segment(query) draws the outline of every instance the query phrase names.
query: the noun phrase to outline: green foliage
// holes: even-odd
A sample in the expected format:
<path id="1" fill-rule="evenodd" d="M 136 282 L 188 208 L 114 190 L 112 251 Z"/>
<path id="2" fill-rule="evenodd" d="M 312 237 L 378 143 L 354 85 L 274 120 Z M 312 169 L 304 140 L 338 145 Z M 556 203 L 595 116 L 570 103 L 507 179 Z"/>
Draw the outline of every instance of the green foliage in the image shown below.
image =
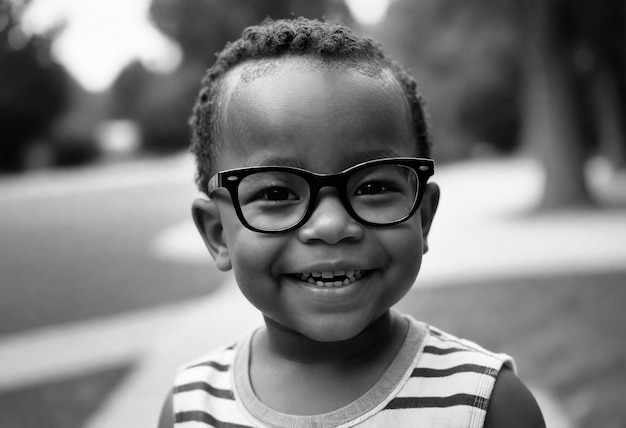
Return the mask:
<path id="1" fill-rule="evenodd" d="M 68 101 L 66 88 L 67 76 L 63 69 L 50 58 L 50 45 L 48 41 L 39 37 L 30 38 L 23 33 L 19 25 L 20 4 L 6 0 L 0 0 L 0 81 L 2 85 L 0 92 L 0 171 L 16 171 L 22 169 L 24 155 L 27 148 L 35 139 L 45 137 L 52 123 L 67 107 Z"/>

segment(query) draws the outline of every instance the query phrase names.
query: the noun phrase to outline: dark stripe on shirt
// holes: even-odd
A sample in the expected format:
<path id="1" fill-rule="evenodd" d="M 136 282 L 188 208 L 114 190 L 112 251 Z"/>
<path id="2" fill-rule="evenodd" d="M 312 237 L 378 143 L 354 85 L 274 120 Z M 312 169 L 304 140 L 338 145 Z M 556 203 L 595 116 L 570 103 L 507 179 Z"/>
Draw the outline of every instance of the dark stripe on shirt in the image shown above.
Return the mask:
<path id="1" fill-rule="evenodd" d="M 230 364 L 220 364 L 214 361 L 209 361 L 201 363 L 200 363 L 187 367 L 187 369 L 206 366 L 207 367 L 211 367 L 218 371 L 222 372 L 226 372 L 230 368 Z"/>
<path id="2" fill-rule="evenodd" d="M 443 333 L 438 330 L 436 330 L 431 327 L 430 329 L 429 327 L 429 332 L 433 335 L 440 338 L 443 337 Z"/>
<path id="3" fill-rule="evenodd" d="M 460 348 L 440 348 L 430 345 L 425 347 L 424 348 L 423 352 L 425 353 L 437 355 L 444 355 L 452 353 L 461 352 L 466 352 L 470 351 L 468 349 Z"/>
<path id="4" fill-rule="evenodd" d="M 175 414 L 175 423 L 194 422 L 201 422 L 212 426 L 216 428 L 252 428 L 251 426 L 243 425 L 220 421 L 215 418 L 211 415 L 205 412 L 199 411 L 188 411 L 184 412 L 180 412 Z"/>
<path id="5" fill-rule="evenodd" d="M 440 332 L 429 330 L 434 336 L 443 341 L 446 341 L 458 344 L 465 348 L 466 351 L 475 352 L 492 357 L 492 355 L 484 350 L 477 348 L 469 346 L 461 339 L 453 337 L 446 337 Z"/>
<path id="6" fill-rule="evenodd" d="M 225 399 L 234 400 L 234 396 L 232 390 L 219 389 L 212 386 L 205 382 L 195 382 L 187 384 L 181 385 L 174 388 L 174 393 L 179 393 L 198 390 L 202 390 L 206 392 L 213 397 Z"/>
<path id="7" fill-rule="evenodd" d="M 397 409 L 433 408 L 443 408 L 457 406 L 471 406 L 482 410 L 486 410 L 488 406 L 489 400 L 483 397 L 466 394 L 458 394 L 446 397 L 399 397 L 392 399 L 385 408 L 390 410 Z"/>
<path id="8" fill-rule="evenodd" d="M 414 369 L 410 377 L 444 377 L 454 375 L 454 374 L 466 372 L 475 373 L 486 375 L 496 378 L 498 373 L 498 370 L 488 367 L 471 364 L 465 364 L 445 369 L 419 368 Z"/>

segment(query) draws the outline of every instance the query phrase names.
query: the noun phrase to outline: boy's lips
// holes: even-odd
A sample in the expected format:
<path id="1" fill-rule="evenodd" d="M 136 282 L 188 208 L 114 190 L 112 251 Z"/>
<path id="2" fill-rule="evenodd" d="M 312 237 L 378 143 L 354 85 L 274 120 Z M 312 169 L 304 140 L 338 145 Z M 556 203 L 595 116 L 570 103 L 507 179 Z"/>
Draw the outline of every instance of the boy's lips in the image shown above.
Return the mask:
<path id="1" fill-rule="evenodd" d="M 319 287 L 341 287 L 355 282 L 369 271 L 363 270 L 341 270 L 339 271 L 307 272 L 296 274 L 291 275 L 300 280 Z"/>

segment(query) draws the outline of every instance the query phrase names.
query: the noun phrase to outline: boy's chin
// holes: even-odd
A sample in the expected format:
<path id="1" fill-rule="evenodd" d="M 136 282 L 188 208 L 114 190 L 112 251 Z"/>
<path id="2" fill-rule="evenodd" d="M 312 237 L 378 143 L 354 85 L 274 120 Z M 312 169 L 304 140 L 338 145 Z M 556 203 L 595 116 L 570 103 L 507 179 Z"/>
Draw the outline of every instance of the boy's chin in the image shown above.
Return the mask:
<path id="1" fill-rule="evenodd" d="M 296 319 L 277 321 L 268 316 L 264 317 L 267 328 L 286 337 L 306 339 L 312 342 L 329 344 L 346 342 L 353 340 L 367 340 L 371 339 L 378 340 L 389 335 L 389 330 L 391 326 L 392 312 L 388 309 L 381 314 L 370 313 L 350 314 L 318 314 L 318 316 L 305 317 Z"/>

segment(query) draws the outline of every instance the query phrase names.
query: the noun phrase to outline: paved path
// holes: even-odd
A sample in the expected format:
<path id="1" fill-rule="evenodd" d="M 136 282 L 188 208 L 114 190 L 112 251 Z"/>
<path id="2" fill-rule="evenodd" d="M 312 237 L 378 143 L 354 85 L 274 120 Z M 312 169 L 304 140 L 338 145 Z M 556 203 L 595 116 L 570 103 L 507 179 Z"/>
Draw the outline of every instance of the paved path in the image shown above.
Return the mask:
<path id="1" fill-rule="evenodd" d="M 529 271 L 543 273 L 578 270 L 583 271 L 609 269 L 626 265 L 626 245 L 622 242 L 626 233 L 626 218 L 623 211 L 585 212 L 529 218 L 523 214 L 536 201 L 541 185 L 539 174 L 531 162 L 514 161 L 488 161 L 441 168 L 437 171 L 436 180 L 442 187 L 442 201 L 430 238 L 431 252 L 426 256 L 418 287 L 438 286 L 465 278 L 504 275 L 508 276 Z M 0 340 L 0 389 L 32 384 L 134 360 L 139 361 L 138 367 L 109 398 L 84 428 L 106 428 L 128 426 L 139 428 L 155 427 L 162 400 L 170 387 L 175 366 L 229 340 L 261 322 L 260 317 L 239 294 L 230 278 L 218 292 L 196 302 L 179 304 L 101 321 L 54 329 L 44 329 Z M 191 223 L 187 221 L 173 226 L 154 239 L 153 251 L 155 256 L 184 263 L 206 263 L 206 252 Z M 554 401 L 544 391 L 535 391 L 551 427 L 565 428 L 570 426 Z M 29 356 L 47 354 L 46 362 L 36 362 Z M 190 168 L 190 162 L 184 161 L 177 163 L 181 169 Z M 622 177 L 616 189 L 626 189 Z M 67 348 L 76 350 L 69 359 Z M 604 175 L 597 174 L 599 187 Z M 607 193 L 606 197 L 615 197 L 615 193 Z"/>

